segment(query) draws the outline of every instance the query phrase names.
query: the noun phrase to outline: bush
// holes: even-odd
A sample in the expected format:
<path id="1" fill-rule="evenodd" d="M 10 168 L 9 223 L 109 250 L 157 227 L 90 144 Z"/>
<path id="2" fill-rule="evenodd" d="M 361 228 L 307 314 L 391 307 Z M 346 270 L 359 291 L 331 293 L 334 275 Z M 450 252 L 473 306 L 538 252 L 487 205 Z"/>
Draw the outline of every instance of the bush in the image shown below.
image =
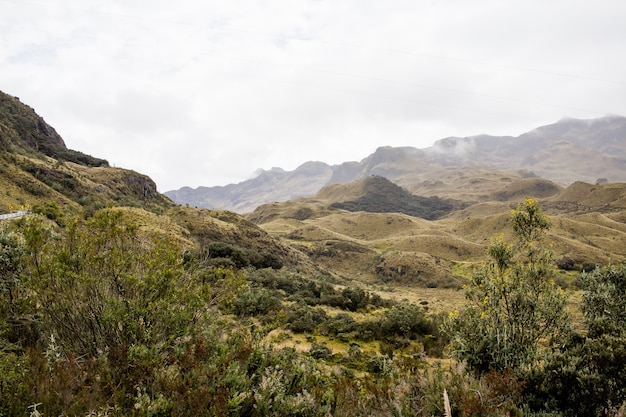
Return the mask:
<path id="1" fill-rule="evenodd" d="M 557 267 L 562 270 L 569 271 L 573 270 L 575 269 L 575 265 L 574 261 L 570 258 L 564 255 L 561 259 L 556 262 Z"/>
<path id="2" fill-rule="evenodd" d="M 593 262 L 589 261 L 584 261 L 582 264 L 582 271 L 587 273 L 590 272 L 594 271 L 597 267 L 597 264 Z"/>
<path id="3" fill-rule="evenodd" d="M 328 317 L 325 311 L 319 308 L 312 308 L 305 305 L 297 305 L 287 312 L 287 320 L 288 324 L 286 327 L 296 333 L 312 333 L 318 325 L 326 321 Z"/>
<path id="4" fill-rule="evenodd" d="M 336 316 L 329 318 L 322 324 L 325 329 L 325 334 L 331 335 L 335 336 L 341 334 L 350 333 L 358 329 L 359 325 L 349 314 L 341 313 Z"/>
<path id="5" fill-rule="evenodd" d="M 425 316 L 423 308 L 416 305 L 403 303 L 395 306 L 385 312 L 384 318 L 380 324 L 380 329 L 381 337 L 400 336 L 411 339 L 415 339 L 419 336 L 435 333 L 437 330 L 434 326 L 432 321 Z"/>
<path id="6" fill-rule="evenodd" d="M 283 307 L 280 301 L 271 291 L 264 288 L 249 288 L 239 293 L 233 304 L 233 309 L 234 313 L 240 316 L 253 316 L 267 314 L 273 310 L 279 310 Z"/>
<path id="7" fill-rule="evenodd" d="M 581 285 L 584 290 L 582 308 L 588 336 L 573 334 L 562 348 L 547 357 L 544 368 L 537 370 L 529 375 L 526 397 L 530 407 L 535 410 L 560 411 L 566 416 L 597 416 L 606 415 L 611 407 L 618 407 L 626 402 L 626 369 L 623 365 L 626 361 L 626 329 L 624 325 L 626 318 L 626 265 L 621 265 L 596 268 L 592 273 L 583 273 L 580 279 Z"/>
<path id="8" fill-rule="evenodd" d="M 554 282 L 556 274 L 551 252 L 541 246 L 543 236 L 549 225 L 548 219 L 542 212 L 536 200 L 528 199 L 512 211 L 511 223 L 515 239 L 513 244 L 506 242 L 502 235 L 493 239 L 488 248 L 490 259 L 474 275 L 466 293 L 469 304 L 460 311 L 451 312 L 445 326 L 452 343 L 453 351 L 457 359 L 465 361 L 472 370 L 482 373 L 492 370 L 501 371 L 511 368 L 517 371 L 538 365 L 544 354 L 559 346 L 561 340 L 569 331 L 570 321 L 566 307 L 566 298 L 562 290 Z"/>
<path id="9" fill-rule="evenodd" d="M 326 360 L 331 358 L 333 354 L 331 349 L 324 344 L 320 344 L 313 340 L 309 353 L 313 358 L 318 359 L 322 359 Z"/>

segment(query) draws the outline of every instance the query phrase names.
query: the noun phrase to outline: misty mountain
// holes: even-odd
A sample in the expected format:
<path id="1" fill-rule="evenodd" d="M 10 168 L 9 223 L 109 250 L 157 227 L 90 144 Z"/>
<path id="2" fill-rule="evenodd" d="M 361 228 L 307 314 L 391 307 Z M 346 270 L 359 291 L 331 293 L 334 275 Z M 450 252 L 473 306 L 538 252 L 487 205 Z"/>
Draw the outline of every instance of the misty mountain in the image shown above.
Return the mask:
<path id="1" fill-rule="evenodd" d="M 536 128 L 517 137 L 481 135 L 466 137 L 450 137 L 439 140 L 430 147 L 422 149 L 411 147 L 380 147 L 372 154 L 358 162 L 353 161 L 331 166 L 322 162 L 308 162 L 290 172 L 277 168 L 263 172 L 255 178 L 236 184 L 214 187 L 183 188 L 164 193 L 177 203 L 209 208 L 226 209 L 241 212 L 249 212 L 260 205 L 276 201 L 285 201 L 293 198 L 312 195 L 326 185 L 347 182 L 374 175 L 384 177 L 410 190 L 418 188 L 423 181 L 434 181 L 438 172 L 450 167 L 522 172 L 526 176 L 539 176 L 565 186 L 577 181 L 590 182 L 626 182 L 626 118 L 619 116 L 609 116 L 601 118 L 588 120 L 565 118 L 553 124 Z"/>

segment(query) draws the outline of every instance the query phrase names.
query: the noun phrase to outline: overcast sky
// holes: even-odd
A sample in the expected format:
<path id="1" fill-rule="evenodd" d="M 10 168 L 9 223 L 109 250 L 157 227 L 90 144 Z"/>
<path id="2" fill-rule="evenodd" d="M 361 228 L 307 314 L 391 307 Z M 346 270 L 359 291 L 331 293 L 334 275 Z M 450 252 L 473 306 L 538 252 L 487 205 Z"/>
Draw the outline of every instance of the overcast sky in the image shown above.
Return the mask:
<path id="1" fill-rule="evenodd" d="M 68 147 L 108 160 L 112 165 L 132 169 L 153 177 L 162 192 L 186 186 L 209 186 L 240 182 L 251 177 L 256 170 L 278 167 L 290 170 L 311 159 L 333 164 L 365 158 L 380 145 L 426 147 L 442 137 L 483 134 L 516 135 L 565 117 L 594 118 L 610 114 L 626 115 L 626 2 L 622 0 L 385 0 L 0 0 L 0 89 L 34 108 L 64 139 Z"/>

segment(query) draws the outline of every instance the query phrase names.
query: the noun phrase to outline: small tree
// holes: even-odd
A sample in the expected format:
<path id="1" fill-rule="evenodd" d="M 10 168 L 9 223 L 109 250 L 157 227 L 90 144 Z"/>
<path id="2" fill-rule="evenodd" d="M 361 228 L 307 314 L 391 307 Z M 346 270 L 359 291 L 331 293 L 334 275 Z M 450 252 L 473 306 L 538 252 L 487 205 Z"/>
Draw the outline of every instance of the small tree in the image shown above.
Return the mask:
<path id="1" fill-rule="evenodd" d="M 466 361 L 470 368 L 479 372 L 486 372 L 490 370 L 525 369 L 532 367 L 542 358 L 543 347 L 548 347 L 567 331 L 569 324 L 564 293 L 553 281 L 556 274 L 551 252 L 542 247 L 544 234 L 549 227 L 549 220 L 542 212 L 536 200 L 528 198 L 513 211 L 511 223 L 515 238 L 513 244 L 505 241 L 503 235 L 494 238 L 488 248 L 489 258 L 472 278 L 466 294 L 470 304 L 461 311 L 451 312 L 447 325 L 454 353 L 458 359 Z"/>

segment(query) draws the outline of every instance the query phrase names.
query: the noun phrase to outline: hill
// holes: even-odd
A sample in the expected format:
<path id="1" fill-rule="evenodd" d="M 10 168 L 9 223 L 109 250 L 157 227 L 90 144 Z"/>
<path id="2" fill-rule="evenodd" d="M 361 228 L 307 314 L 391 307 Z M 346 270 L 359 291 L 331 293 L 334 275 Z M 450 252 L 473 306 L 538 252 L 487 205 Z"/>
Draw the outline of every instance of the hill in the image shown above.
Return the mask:
<path id="1" fill-rule="evenodd" d="M 375 176 L 356 181 L 361 189 L 360 195 L 355 198 L 344 197 L 330 204 L 330 208 L 337 208 L 353 212 L 360 211 L 379 213 L 403 213 L 408 215 L 432 220 L 446 215 L 461 205 L 451 200 L 444 200 L 438 197 L 423 197 L 414 195 L 383 177 Z M 318 195 L 324 195 L 332 192 L 323 190 Z"/>
<path id="2" fill-rule="evenodd" d="M 54 129 L 30 107 L 20 102 L 19 99 L 0 92 L 0 185 L 3 191 L 0 195 L 0 210 L 6 210 L 9 205 L 16 206 L 28 204 L 32 206 L 42 205 L 48 202 L 53 201 L 66 210 L 74 211 L 82 209 L 94 210 L 111 205 L 128 205 L 158 210 L 173 206 L 172 201 L 157 192 L 156 184 L 147 176 L 133 171 L 110 167 L 107 161 L 67 148 L 63 140 Z"/>
<path id="3" fill-rule="evenodd" d="M 625 213 L 626 183 L 590 184 L 577 182 L 565 188 L 541 178 L 499 177 L 492 180 L 479 175 L 462 177 L 452 170 L 449 177 L 459 189 L 477 192 L 477 197 L 465 201 L 419 198 L 381 177 L 371 177 L 349 183 L 326 186 L 316 196 L 260 206 L 246 217 L 274 236 L 306 253 L 316 262 L 342 279 L 354 279 L 374 285 L 388 283 L 403 286 L 460 286 L 467 268 L 484 256 L 484 247 L 492 237 L 507 230 L 509 211 L 529 196 L 534 196 L 551 216 L 552 228 L 549 236 L 557 258 L 569 259 L 579 270 L 585 263 L 602 263 L 626 258 L 626 238 Z M 442 211 L 441 201 L 447 205 Z"/>
<path id="4" fill-rule="evenodd" d="M 178 207 L 168 198 L 157 191 L 156 184 L 147 176 L 127 169 L 110 167 L 107 161 L 67 148 L 64 141 L 52 127 L 30 107 L 20 102 L 18 98 L 0 92 L 0 209 L 0 213 L 8 212 L 10 206 L 14 208 L 28 205 L 32 210 L 60 222 L 64 216 L 89 215 L 104 207 L 118 207 L 125 216 L 144 228 L 155 228 L 181 242 L 191 251 L 202 252 L 216 242 L 226 245 L 226 252 L 239 254 L 242 262 L 267 267 L 279 267 L 285 264 L 292 264 L 299 259 L 298 254 L 276 241 L 256 225 L 233 213 Z"/>

